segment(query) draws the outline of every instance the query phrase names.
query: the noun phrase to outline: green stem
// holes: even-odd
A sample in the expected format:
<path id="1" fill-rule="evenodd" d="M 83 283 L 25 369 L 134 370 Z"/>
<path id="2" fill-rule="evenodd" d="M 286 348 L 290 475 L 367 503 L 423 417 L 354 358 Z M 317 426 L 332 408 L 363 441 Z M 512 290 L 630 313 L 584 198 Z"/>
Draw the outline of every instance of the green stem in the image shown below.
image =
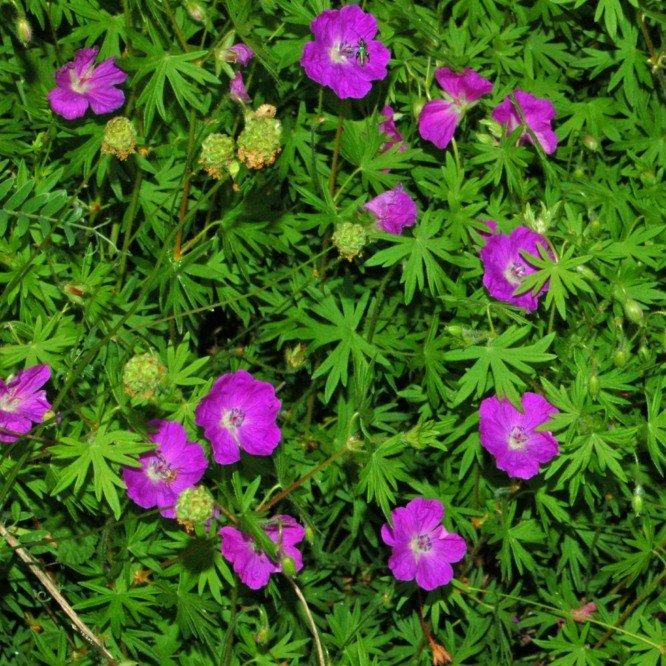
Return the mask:
<path id="1" fill-rule="evenodd" d="M 123 242 L 118 271 L 119 272 L 117 285 L 120 288 L 125 271 L 129 249 L 132 237 L 133 226 L 136 214 L 143 177 L 143 171 L 137 166 L 131 199 L 123 224 Z"/>

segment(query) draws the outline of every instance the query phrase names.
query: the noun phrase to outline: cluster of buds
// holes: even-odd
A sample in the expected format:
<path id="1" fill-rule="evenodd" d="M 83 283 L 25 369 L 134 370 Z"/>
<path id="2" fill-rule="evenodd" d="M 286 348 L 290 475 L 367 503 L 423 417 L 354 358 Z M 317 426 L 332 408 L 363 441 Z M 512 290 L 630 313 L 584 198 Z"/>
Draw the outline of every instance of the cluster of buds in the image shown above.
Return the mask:
<path id="1" fill-rule="evenodd" d="M 126 159 L 131 154 L 135 152 L 137 133 L 135 128 L 131 120 L 123 116 L 117 116 L 108 121 L 104 130 L 101 152 L 106 155 L 114 155 L 121 161 Z"/>
<path id="2" fill-rule="evenodd" d="M 163 384 L 166 374 L 166 368 L 155 353 L 149 352 L 133 356 L 125 365 L 123 371 L 123 384 L 125 393 L 131 398 L 139 398 L 143 400 L 153 399 Z"/>
<path id="3" fill-rule="evenodd" d="M 237 144 L 237 155 L 239 160 L 249 168 L 256 170 L 261 169 L 274 163 L 281 151 L 282 127 L 280 120 L 275 117 L 276 109 L 273 105 L 264 104 L 255 111 L 247 114 L 245 118 L 245 127 L 238 137 Z"/>
<path id="4" fill-rule="evenodd" d="M 332 242 L 341 257 L 351 262 L 356 257 L 360 255 L 367 242 L 367 233 L 365 227 L 360 224 L 352 222 L 343 222 L 336 225 L 332 238 Z"/>
<path id="5" fill-rule="evenodd" d="M 228 175 L 235 176 L 238 171 L 238 164 L 235 160 L 235 149 L 233 140 L 230 136 L 220 133 L 212 133 L 203 141 L 199 162 L 207 173 L 214 178 L 218 180 L 222 180 Z"/>

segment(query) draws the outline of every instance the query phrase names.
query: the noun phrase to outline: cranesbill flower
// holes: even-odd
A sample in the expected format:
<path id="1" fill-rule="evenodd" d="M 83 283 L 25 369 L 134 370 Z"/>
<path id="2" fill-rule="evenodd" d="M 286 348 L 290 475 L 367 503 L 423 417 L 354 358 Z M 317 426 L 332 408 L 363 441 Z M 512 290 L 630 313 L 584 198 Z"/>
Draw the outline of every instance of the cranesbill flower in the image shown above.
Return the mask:
<path id="1" fill-rule="evenodd" d="M 230 81 L 230 96 L 236 101 L 240 103 L 246 104 L 250 102 L 250 98 L 244 83 L 243 77 L 241 73 L 238 71 Z"/>
<path id="2" fill-rule="evenodd" d="M 195 416 L 196 424 L 203 428 L 206 437 L 212 445 L 214 459 L 220 464 L 227 465 L 239 461 L 241 449 L 252 455 L 265 456 L 271 455 L 281 440 L 281 432 L 275 421 L 281 406 L 280 400 L 276 397 L 274 387 L 269 383 L 258 380 L 245 370 L 239 370 L 219 377 L 207 395 L 199 402 Z"/>
<path id="3" fill-rule="evenodd" d="M 386 232 L 397 235 L 402 233 L 403 228 L 413 226 L 416 221 L 418 212 L 416 203 L 405 191 L 402 186 L 398 185 L 394 188 L 385 192 L 369 201 L 363 206 L 375 217 L 378 228 Z"/>
<path id="4" fill-rule="evenodd" d="M 126 80 L 127 74 L 116 66 L 114 58 L 108 58 L 97 65 L 93 64 L 98 53 L 98 48 L 88 48 L 77 51 L 74 60 L 66 64 L 55 73 L 56 87 L 48 93 L 48 100 L 53 111 L 69 120 L 82 117 L 90 106 L 95 114 L 105 114 L 116 110 L 122 106 L 125 100 L 123 91 L 115 87 Z"/>
<path id="5" fill-rule="evenodd" d="M 404 142 L 404 138 L 397 128 L 394 119 L 394 112 L 391 106 L 387 105 L 382 108 L 380 112 L 384 119 L 380 123 L 379 127 L 381 133 L 387 137 L 387 141 L 383 143 L 380 149 L 384 153 L 394 146 L 398 145 L 398 151 L 403 152 L 408 149 Z"/>
<path id="6" fill-rule="evenodd" d="M 468 67 L 462 73 L 456 73 L 448 68 L 441 68 L 435 71 L 435 77 L 444 91 L 444 99 L 431 100 L 425 104 L 419 116 L 419 132 L 421 137 L 431 142 L 440 149 L 446 148 L 453 136 L 456 128 L 465 112 L 471 107 L 483 96 L 492 92 L 493 84 Z"/>
<path id="7" fill-rule="evenodd" d="M 0 442 L 12 443 L 18 440 L 20 436 L 29 432 L 33 423 L 42 423 L 45 413 L 52 408 L 47 399 L 45 390 L 39 390 L 50 379 L 50 368 L 46 365 L 36 365 L 21 371 L 14 377 L 5 382 L 0 379 Z"/>
<path id="8" fill-rule="evenodd" d="M 281 572 L 282 565 L 273 561 L 261 548 L 251 536 L 232 526 L 225 526 L 220 529 L 222 555 L 232 563 L 234 570 L 244 584 L 254 590 L 259 589 L 267 585 L 271 574 Z M 267 535 L 277 546 L 276 558 L 280 560 L 286 557 L 292 558 L 295 572 L 301 570 L 303 566 L 302 556 L 296 545 L 303 540 L 306 531 L 293 517 L 286 515 L 277 515 L 267 524 L 263 528 Z"/>
<path id="9" fill-rule="evenodd" d="M 460 561 L 466 553 L 466 542 L 460 535 L 447 532 L 441 524 L 444 514 L 444 506 L 440 501 L 418 498 L 411 501 L 404 507 L 399 507 L 392 511 L 390 524 L 384 524 L 381 529 L 382 540 L 393 549 L 389 561 L 389 567 L 397 580 L 408 581 L 415 579 L 417 584 L 422 588 L 429 591 L 449 583 L 453 577 L 452 563 Z"/>
<path id="10" fill-rule="evenodd" d="M 370 92 L 373 80 L 381 80 L 387 76 L 387 65 L 390 59 L 390 50 L 383 44 L 374 38 L 378 30 L 377 22 L 374 16 L 361 10 L 358 5 L 348 5 L 338 9 L 325 10 L 316 17 L 310 25 L 315 40 L 306 43 L 301 58 L 301 64 L 309 78 L 322 85 L 331 88 L 339 98 L 362 98 Z"/>
<path id="11" fill-rule="evenodd" d="M 243 43 L 237 43 L 229 48 L 225 58 L 228 62 L 240 64 L 242 66 L 246 66 L 254 55 L 254 51 L 247 45 Z"/>
<path id="12" fill-rule="evenodd" d="M 493 110 L 492 117 L 498 122 L 506 126 L 506 130 L 510 133 L 517 127 L 525 123 L 537 139 L 546 154 L 551 154 L 555 152 L 558 140 L 551 127 L 551 122 L 555 117 L 556 113 L 554 105 L 549 100 L 538 98 L 522 90 L 516 90 L 513 94 L 516 103 L 508 96 Z M 520 141 L 533 143 L 532 135 L 526 131 L 520 136 Z"/>
<path id="13" fill-rule="evenodd" d="M 162 516 L 170 518 L 175 518 L 175 506 L 181 491 L 196 485 L 205 472 L 208 463 L 202 447 L 197 443 L 188 441 L 187 434 L 183 426 L 175 422 L 163 420 L 154 420 L 150 425 L 156 429 L 149 439 L 157 445 L 155 450 L 139 456 L 140 468 L 123 467 L 123 478 L 127 488 L 127 494 L 136 504 L 143 508 L 158 507 Z"/>
<path id="14" fill-rule="evenodd" d="M 527 392 L 521 398 L 522 411 L 515 408 L 508 399 L 493 397 L 482 400 L 479 411 L 480 421 L 479 429 L 482 446 L 494 456 L 498 468 L 514 478 L 529 479 L 539 473 L 541 464 L 547 463 L 558 454 L 558 443 L 551 432 L 538 431 L 537 427 L 547 422 L 558 410 L 543 397 L 535 393 Z"/>
<path id="15" fill-rule="evenodd" d="M 483 283 L 490 295 L 502 301 L 510 303 L 528 312 L 536 310 L 541 295 L 547 291 L 548 283 L 544 284 L 540 291 L 535 295 L 531 291 L 518 295 L 514 295 L 526 276 L 537 270 L 522 257 L 521 251 L 539 258 L 538 246 L 548 247 L 546 239 L 541 235 L 526 227 L 522 226 L 515 229 L 509 234 L 493 234 L 488 237 L 485 245 L 479 253 L 484 266 Z M 497 226 L 491 220 L 488 225 L 494 230 Z"/>

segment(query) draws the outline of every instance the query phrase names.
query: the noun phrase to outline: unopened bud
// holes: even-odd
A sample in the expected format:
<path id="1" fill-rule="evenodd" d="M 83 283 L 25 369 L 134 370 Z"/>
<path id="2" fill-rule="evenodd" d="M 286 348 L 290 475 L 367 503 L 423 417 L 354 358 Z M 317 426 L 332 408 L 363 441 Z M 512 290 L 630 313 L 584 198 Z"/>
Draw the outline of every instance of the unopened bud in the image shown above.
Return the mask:
<path id="1" fill-rule="evenodd" d="M 212 133 L 203 141 L 201 151 L 199 162 L 204 170 L 211 176 L 217 180 L 221 180 L 225 178 L 234 160 L 234 143 L 232 138 L 225 134 L 219 133 Z"/>
<path id="2" fill-rule="evenodd" d="M 23 46 L 27 47 L 32 40 L 32 28 L 30 24 L 25 17 L 20 17 L 16 22 L 16 33 L 17 37 Z"/>
<path id="3" fill-rule="evenodd" d="M 307 354 L 307 347 L 304 343 L 299 343 L 292 347 L 288 347 L 285 349 L 284 356 L 287 367 L 290 371 L 296 371 L 303 367 Z"/>
<path id="4" fill-rule="evenodd" d="M 639 303 L 633 299 L 627 298 L 623 305 L 625 316 L 632 322 L 638 325 L 642 324 L 644 316 L 643 311 Z"/>
<path id="5" fill-rule="evenodd" d="M 123 371 L 123 380 L 124 390 L 127 395 L 132 398 L 139 398 L 143 400 L 149 400 L 155 397 L 158 391 L 162 385 L 166 374 L 166 368 L 161 362 L 158 356 L 152 352 L 149 352 L 132 357 L 125 365 Z"/>
<path id="6" fill-rule="evenodd" d="M 628 353 L 626 347 L 622 347 L 615 350 L 613 354 L 613 362 L 616 367 L 620 368 L 625 366 L 628 359 Z"/>
<path id="7" fill-rule="evenodd" d="M 424 106 L 425 106 L 426 102 L 423 98 L 417 97 L 412 102 L 411 108 L 414 118 L 418 119 Z"/>
<path id="8" fill-rule="evenodd" d="M 634 513 L 637 517 L 640 516 L 643 506 L 643 499 L 644 491 L 641 485 L 637 484 L 635 487 L 632 497 L 632 506 Z"/>
<path id="9" fill-rule="evenodd" d="M 288 576 L 293 577 L 296 573 L 296 567 L 295 562 L 293 558 L 288 556 L 283 556 L 280 560 L 280 564 L 282 572 Z"/>
<path id="10" fill-rule="evenodd" d="M 200 3 L 193 0 L 187 0 L 184 4 L 186 10 L 189 16 L 195 21 L 201 23 L 205 21 L 206 17 L 206 12 L 204 7 Z"/>
<path id="11" fill-rule="evenodd" d="M 335 230 L 332 237 L 332 242 L 341 257 L 351 262 L 356 257 L 360 255 L 367 242 L 367 233 L 364 227 L 360 224 L 349 222 L 342 222 L 336 226 Z"/>
<path id="12" fill-rule="evenodd" d="M 137 133 L 131 120 L 123 116 L 117 116 L 108 121 L 105 127 L 101 149 L 102 154 L 113 155 L 122 161 L 135 151 Z"/>
<path id="13" fill-rule="evenodd" d="M 591 151 L 595 151 L 599 148 L 599 144 L 597 140 L 594 136 L 588 134 L 583 137 L 583 142 L 586 147 Z"/>
<path id="14" fill-rule="evenodd" d="M 237 155 L 239 160 L 249 168 L 257 170 L 273 164 L 281 152 L 282 126 L 278 119 L 271 117 L 249 114 L 246 118 L 245 127 L 238 137 L 237 143 L 238 147 Z"/>
<path id="15" fill-rule="evenodd" d="M 588 390 L 591 397 L 595 398 L 599 395 L 600 384 L 598 376 L 596 374 L 592 374 L 589 378 L 588 383 Z"/>
<path id="16" fill-rule="evenodd" d="M 196 486 L 182 491 L 177 500 L 175 509 L 176 517 L 179 522 L 189 522 L 195 524 L 200 524 L 212 518 L 214 513 L 215 503 L 213 496 L 207 488 L 203 486 Z"/>

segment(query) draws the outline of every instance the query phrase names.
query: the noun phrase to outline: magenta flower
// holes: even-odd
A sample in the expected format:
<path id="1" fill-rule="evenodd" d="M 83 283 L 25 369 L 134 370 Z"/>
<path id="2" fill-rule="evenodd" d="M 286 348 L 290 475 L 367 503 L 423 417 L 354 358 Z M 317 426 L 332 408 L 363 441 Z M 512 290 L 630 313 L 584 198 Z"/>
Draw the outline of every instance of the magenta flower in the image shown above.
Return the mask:
<path id="1" fill-rule="evenodd" d="M 123 467 L 123 476 L 128 496 L 138 505 L 144 509 L 158 507 L 162 516 L 170 518 L 175 518 L 174 508 L 180 492 L 197 484 L 202 477 L 208 465 L 203 449 L 198 443 L 188 441 L 187 434 L 182 425 L 175 422 L 163 420 L 154 420 L 150 425 L 156 429 L 149 439 L 157 445 L 155 450 L 139 456 L 140 468 Z"/>
<path id="2" fill-rule="evenodd" d="M 385 152 L 397 144 L 399 146 L 398 151 L 403 152 L 408 148 L 404 143 L 404 138 L 397 128 L 394 119 L 394 112 L 391 106 L 385 105 L 380 112 L 384 118 L 379 125 L 380 132 L 386 136 L 388 140 L 382 144 L 380 151 Z"/>
<path id="3" fill-rule="evenodd" d="M 98 52 L 98 48 L 88 48 L 77 51 L 75 59 L 58 70 L 55 75 L 57 87 L 48 93 L 48 100 L 53 111 L 69 120 L 82 117 L 90 106 L 95 114 L 105 114 L 116 110 L 122 106 L 125 100 L 123 91 L 115 87 L 126 80 L 127 74 L 117 67 L 113 58 L 109 58 L 96 65 L 94 63 Z"/>
<path id="4" fill-rule="evenodd" d="M 390 51 L 384 44 L 374 39 L 378 29 L 377 22 L 374 16 L 361 10 L 358 5 L 347 5 L 339 9 L 328 9 L 319 14 L 310 25 L 315 40 L 307 43 L 302 51 L 301 64 L 309 78 L 322 85 L 331 88 L 339 98 L 362 98 L 370 92 L 373 80 L 381 80 L 387 76 L 387 65 L 390 59 Z"/>
<path id="5" fill-rule="evenodd" d="M 415 579 L 417 584 L 422 588 L 429 591 L 449 583 L 453 577 L 452 563 L 460 561 L 466 553 L 466 542 L 460 535 L 447 532 L 441 524 L 444 514 L 444 506 L 440 501 L 419 498 L 411 500 L 405 507 L 399 507 L 392 511 L 391 524 L 384 524 L 381 529 L 382 540 L 393 549 L 389 561 L 389 567 L 397 580 L 408 581 Z"/>
<path id="6" fill-rule="evenodd" d="M 498 468 L 506 472 L 511 478 L 529 479 L 539 473 L 541 464 L 547 463 L 558 454 L 558 442 L 550 432 L 537 431 L 537 427 L 547 422 L 558 410 L 543 397 L 535 393 L 527 392 L 522 397 L 522 412 L 515 408 L 509 400 L 492 397 L 483 400 L 479 408 L 480 423 L 479 427 L 482 446 L 494 456 Z"/>
<path id="7" fill-rule="evenodd" d="M 468 67 L 462 73 L 456 73 L 448 68 L 441 68 L 435 71 L 435 77 L 444 91 L 444 99 L 431 100 L 425 104 L 419 116 L 419 132 L 421 137 L 433 143 L 437 148 L 444 149 L 450 143 L 456 128 L 465 112 L 471 107 L 483 96 L 492 92 L 493 84 Z"/>
<path id="8" fill-rule="evenodd" d="M 548 283 L 544 284 L 540 291 L 535 296 L 531 291 L 515 296 L 515 292 L 526 276 L 537 270 L 522 257 L 521 251 L 539 258 L 538 245 L 548 249 L 546 238 L 526 227 L 522 226 L 515 229 L 508 235 L 499 233 L 488 236 L 485 246 L 479 251 L 484 267 L 483 283 L 490 295 L 499 300 L 510 303 L 528 312 L 533 312 L 537 308 L 540 296 L 548 290 Z M 488 224 L 494 232 L 497 225 L 490 220 Z"/>
<path id="9" fill-rule="evenodd" d="M 281 564 L 275 562 L 265 553 L 261 549 L 251 536 L 232 526 L 225 526 L 220 529 L 222 555 L 232 563 L 234 570 L 244 584 L 254 590 L 259 589 L 267 585 L 271 574 L 281 572 L 282 568 Z M 273 542 L 277 544 L 277 558 L 289 557 L 293 559 L 296 571 L 300 571 L 303 566 L 302 556 L 296 545 L 304 539 L 305 529 L 292 517 L 288 515 L 276 515 L 263 529 Z"/>
<path id="10" fill-rule="evenodd" d="M 410 227 L 415 224 L 418 212 L 416 203 L 404 190 L 400 184 L 394 188 L 385 192 L 369 201 L 363 206 L 375 217 L 378 228 L 391 234 L 400 235 L 404 227 Z"/>
<path id="11" fill-rule="evenodd" d="M 250 102 L 250 98 L 247 92 L 244 82 L 242 74 L 238 71 L 230 81 L 230 96 L 237 102 L 246 104 Z"/>
<path id="12" fill-rule="evenodd" d="M 491 112 L 493 119 L 506 126 L 507 132 L 511 133 L 516 127 L 523 124 L 521 112 L 525 122 L 539 142 L 545 153 L 549 155 L 555 152 L 558 140 L 551 127 L 551 122 L 556 116 L 555 106 L 548 100 L 535 97 L 523 90 L 517 90 L 513 93 L 519 109 L 517 109 L 509 95 Z M 520 136 L 520 141 L 534 143 L 531 134 L 526 131 Z"/>
<path id="13" fill-rule="evenodd" d="M 195 416 L 196 424 L 203 428 L 206 437 L 212 444 L 214 459 L 220 464 L 227 465 L 239 461 L 241 449 L 252 455 L 263 456 L 271 455 L 281 440 L 281 432 L 275 421 L 281 406 L 280 400 L 276 397 L 274 387 L 269 383 L 255 379 L 245 369 L 219 376 L 208 394 L 199 403 Z"/>
<path id="14" fill-rule="evenodd" d="M 246 66 L 253 57 L 255 52 L 247 45 L 243 43 L 237 43 L 229 48 L 225 58 L 228 62 L 240 64 L 242 66 Z"/>
<path id="15" fill-rule="evenodd" d="M 47 399 L 45 390 L 39 390 L 50 379 L 50 369 L 48 365 L 36 365 L 21 371 L 14 377 L 9 379 L 5 382 L 0 379 L 0 442 L 12 443 L 31 430 L 33 423 L 42 423 L 45 413 L 52 408 Z"/>

